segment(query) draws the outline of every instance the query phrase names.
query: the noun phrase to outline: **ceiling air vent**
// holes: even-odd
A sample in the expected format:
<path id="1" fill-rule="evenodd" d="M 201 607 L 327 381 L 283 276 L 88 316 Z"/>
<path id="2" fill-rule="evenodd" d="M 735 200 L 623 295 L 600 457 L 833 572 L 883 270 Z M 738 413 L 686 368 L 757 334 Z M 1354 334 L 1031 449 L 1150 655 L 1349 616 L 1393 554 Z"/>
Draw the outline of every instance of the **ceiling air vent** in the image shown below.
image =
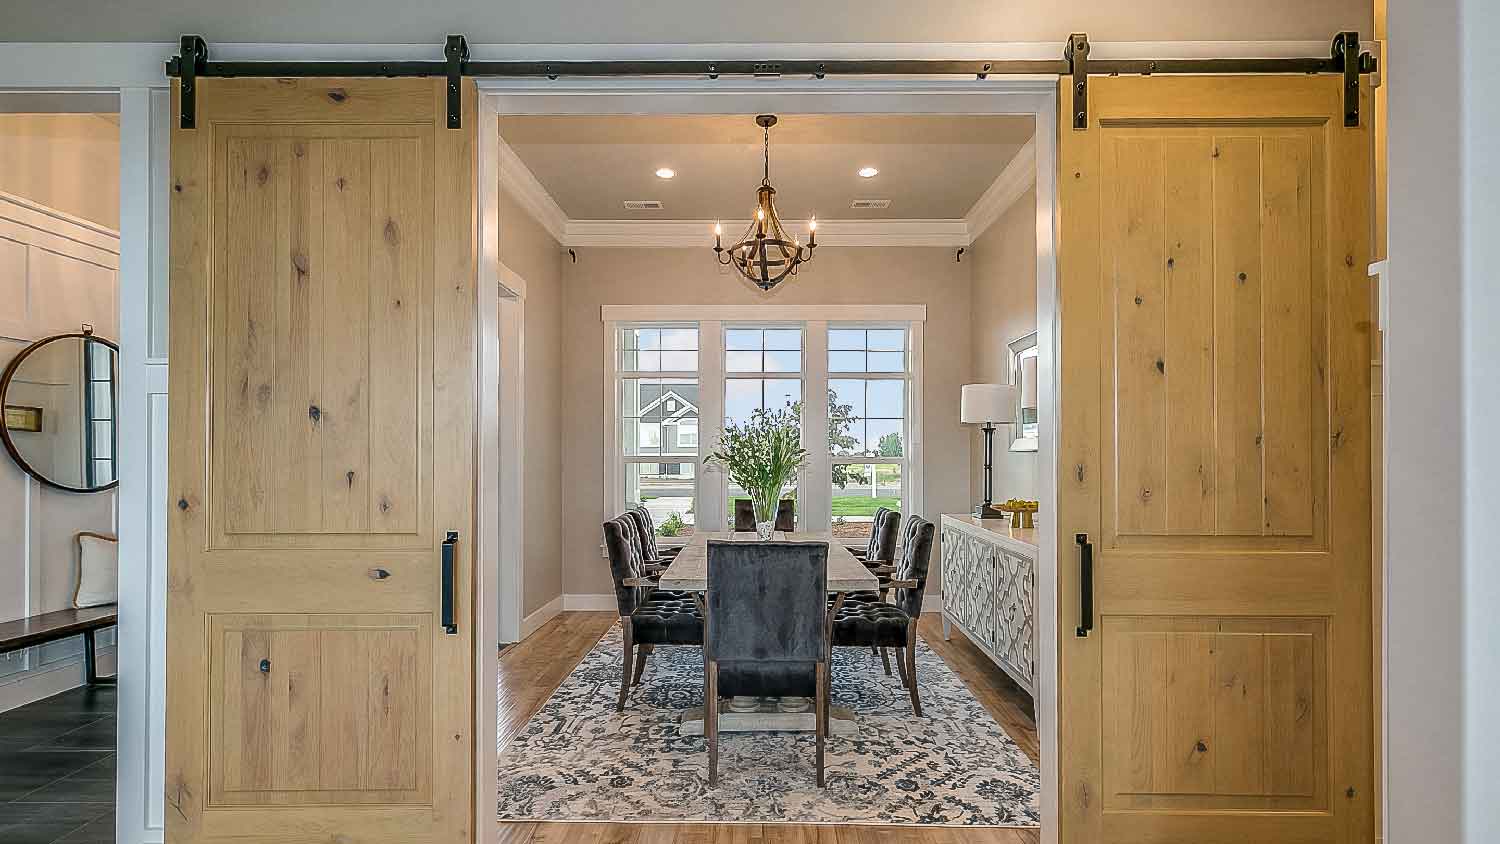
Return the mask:
<path id="1" fill-rule="evenodd" d="M 662 202 L 657 200 L 626 200 L 623 203 L 625 209 L 634 211 L 649 210 L 662 210 L 664 206 Z"/>
<path id="2" fill-rule="evenodd" d="M 888 199 L 854 199 L 851 204 L 851 208 L 856 209 L 885 209 L 890 207 L 892 201 Z"/>

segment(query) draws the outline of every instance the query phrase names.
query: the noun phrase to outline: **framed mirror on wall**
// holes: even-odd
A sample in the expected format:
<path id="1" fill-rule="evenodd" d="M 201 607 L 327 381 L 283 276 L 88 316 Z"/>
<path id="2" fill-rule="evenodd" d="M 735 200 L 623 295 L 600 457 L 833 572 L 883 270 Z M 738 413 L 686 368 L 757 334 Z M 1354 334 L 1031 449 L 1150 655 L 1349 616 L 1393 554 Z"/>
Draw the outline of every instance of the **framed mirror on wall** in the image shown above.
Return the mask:
<path id="1" fill-rule="evenodd" d="M 1037 343 L 1037 333 L 1033 332 L 1009 343 L 1012 383 L 1019 387 L 1016 391 L 1018 405 L 1017 424 L 1009 426 L 1011 439 L 1009 452 L 1037 452 L 1039 442 L 1038 436 Z"/>
<path id="2" fill-rule="evenodd" d="M 0 404 L 4 410 L 0 430 L 0 441 L 22 470 L 46 486 L 67 492 L 90 493 L 113 489 L 117 484 L 118 345 L 95 335 L 87 325 L 82 332 L 46 337 L 21 350 L 0 377 Z"/>

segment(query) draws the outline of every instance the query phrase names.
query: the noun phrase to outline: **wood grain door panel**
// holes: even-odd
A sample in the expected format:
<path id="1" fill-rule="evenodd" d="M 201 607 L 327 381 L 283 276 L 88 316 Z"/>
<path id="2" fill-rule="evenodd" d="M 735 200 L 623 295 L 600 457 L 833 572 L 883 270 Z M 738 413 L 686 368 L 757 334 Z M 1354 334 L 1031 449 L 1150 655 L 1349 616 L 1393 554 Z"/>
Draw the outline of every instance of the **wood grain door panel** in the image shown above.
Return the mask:
<path id="1" fill-rule="evenodd" d="M 1061 841 L 1090 842 L 1370 841 L 1374 817 L 1371 653 L 1368 221 L 1370 156 L 1368 128 L 1343 126 L 1340 81 L 1332 77 L 1093 77 L 1089 84 L 1089 127 L 1076 132 L 1065 114 L 1060 123 L 1058 384 L 1058 586 L 1064 607 L 1075 606 L 1082 586 L 1074 535 L 1087 534 L 1093 545 L 1095 628 L 1081 637 L 1069 612 L 1058 619 Z"/>
<path id="2" fill-rule="evenodd" d="M 419 726 L 431 722 L 431 658 L 419 644 L 432 634 L 432 618 L 424 615 L 260 616 L 217 614 L 210 617 L 210 668 L 213 688 L 223 692 L 210 701 L 211 746 L 210 771 L 213 804 L 416 802 L 430 801 L 430 749 L 418 746 Z"/>
<path id="3" fill-rule="evenodd" d="M 464 130 L 447 129 L 447 83 L 436 79 L 199 79 L 197 128 L 172 131 L 171 418 L 168 615 L 167 841 L 172 842 L 261 841 L 470 842 L 474 831 L 473 701 L 475 685 L 473 583 L 476 373 L 475 90 L 463 85 Z M 453 596 L 457 634 L 439 625 L 443 536 L 458 531 Z"/>

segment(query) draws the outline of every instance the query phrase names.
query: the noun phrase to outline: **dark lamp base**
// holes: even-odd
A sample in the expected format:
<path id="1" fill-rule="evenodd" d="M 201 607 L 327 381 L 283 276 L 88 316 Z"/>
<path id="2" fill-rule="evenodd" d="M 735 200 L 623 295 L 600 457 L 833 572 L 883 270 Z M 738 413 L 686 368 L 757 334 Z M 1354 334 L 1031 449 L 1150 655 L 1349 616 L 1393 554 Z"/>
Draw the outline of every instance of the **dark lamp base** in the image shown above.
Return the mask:
<path id="1" fill-rule="evenodd" d="M 1009 518 L 1009 514 L 1004 511 L 997 508 L 990 504 L 982 503 L 978 503 L 974 507 L 972 512 L 974 516 L 983 519 L 998 519 Z"/>

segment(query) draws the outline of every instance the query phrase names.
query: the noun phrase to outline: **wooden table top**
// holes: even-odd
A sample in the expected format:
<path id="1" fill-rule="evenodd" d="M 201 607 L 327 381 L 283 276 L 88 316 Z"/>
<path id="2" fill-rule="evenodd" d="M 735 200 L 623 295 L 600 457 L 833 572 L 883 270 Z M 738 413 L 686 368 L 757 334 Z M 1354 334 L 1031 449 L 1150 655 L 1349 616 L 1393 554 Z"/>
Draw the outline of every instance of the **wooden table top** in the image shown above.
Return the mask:
<path id="1" fill-rule="evenodd" d="M 659 588 L 672 590 L 703 591 L 707 590 L 707 543 L 709 539 L 754 542 L 759 540 L 754 532 L 726 532 L 722 533 L 695 533 L 660 578 Z M 775 532 L 773 541 L 801 541 L 824 542 L 829 545 L 828 568 L 828 592 L 845 592 L 875 590 L 879 588 L 878 578 L 872 573 L 839 542 L 828 533 Z"/>

